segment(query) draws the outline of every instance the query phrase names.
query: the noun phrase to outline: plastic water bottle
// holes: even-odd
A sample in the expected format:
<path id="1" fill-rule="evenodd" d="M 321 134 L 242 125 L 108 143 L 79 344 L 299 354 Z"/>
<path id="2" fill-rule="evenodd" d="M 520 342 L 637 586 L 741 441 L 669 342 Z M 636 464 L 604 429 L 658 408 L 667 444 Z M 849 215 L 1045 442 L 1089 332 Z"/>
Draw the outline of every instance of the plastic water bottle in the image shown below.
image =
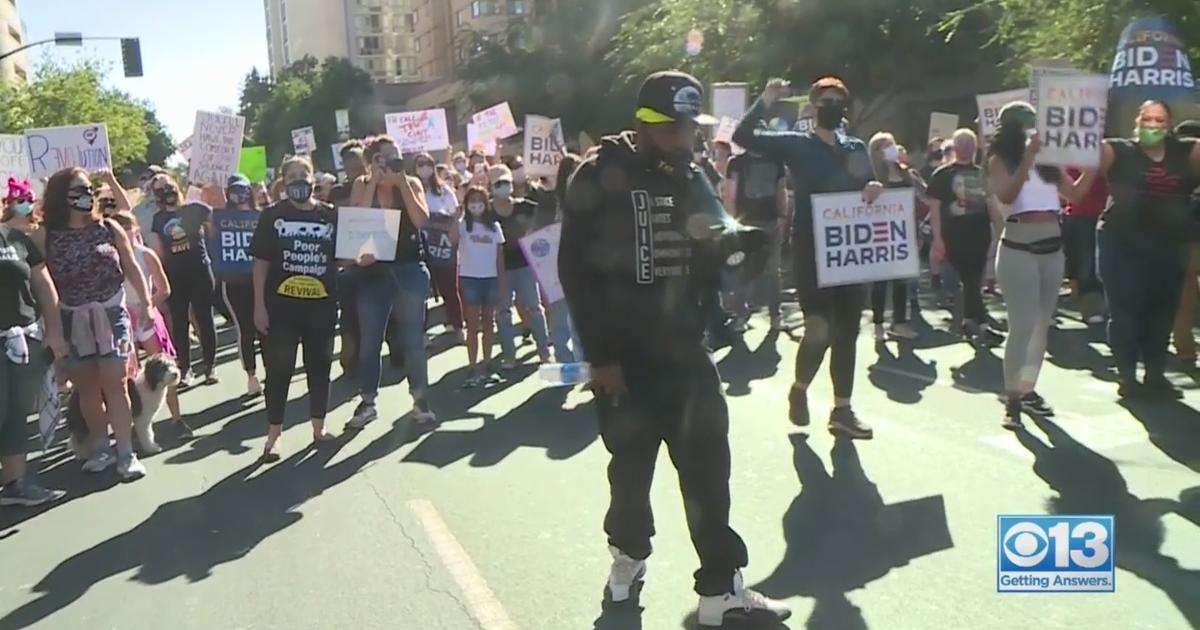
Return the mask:
<path id="1" fill-rule="evenodd" d="M 544 383 L 552 387 L 565 386 L 572 386 L 588 382 L 590 378 L 590 369 L 589 364 L 582 362 L 555 364 L 545 364 L 539 367 L 539 376 Z"/>

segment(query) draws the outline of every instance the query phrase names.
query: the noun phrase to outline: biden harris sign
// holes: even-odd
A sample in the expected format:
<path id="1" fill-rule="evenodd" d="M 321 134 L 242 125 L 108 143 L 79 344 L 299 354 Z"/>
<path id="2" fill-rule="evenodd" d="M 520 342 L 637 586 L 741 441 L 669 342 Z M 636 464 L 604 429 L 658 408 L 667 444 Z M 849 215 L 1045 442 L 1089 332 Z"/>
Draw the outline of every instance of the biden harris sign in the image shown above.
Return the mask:
<path id="1" fill-rule="evenodd" d="M 820 287 L 860 284 L 886 280 L 915 277 L 919 274 L 918 250 L 916 240 L 915 197 L 913 188 L 886 189 L 875 202 L 868 204 L 863 199 L 861 191 L 812 195 L 813 218 L 817 279 Z"/>

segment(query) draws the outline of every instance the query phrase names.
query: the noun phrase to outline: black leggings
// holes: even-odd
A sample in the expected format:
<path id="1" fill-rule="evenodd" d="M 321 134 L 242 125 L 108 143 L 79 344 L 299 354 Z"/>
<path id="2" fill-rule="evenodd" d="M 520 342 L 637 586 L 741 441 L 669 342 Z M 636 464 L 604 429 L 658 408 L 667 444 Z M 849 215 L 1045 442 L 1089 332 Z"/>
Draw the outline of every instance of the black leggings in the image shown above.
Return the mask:
<path id="1" fill-rule="evenodd" d="M 852 395 L 856 360 L 856 345 L 860 322 L 867 297 L 867 285 L 853 285 L 823 288 L 817 286 L 812 237 L 797 237 L 793 262 L 800 306 L 804 316 L 804 334 L 797 353 L 795 368 L 795 383 L 807 385 L 813 381 L 828 350 L 830 354 L 830 372 L 835 398 L 847 399 Z"/>
<path id="2" fill-rule="evenodd" d="M 303 361 L 306 375 L 311 419 L 322 419 L 327 415 L 333 344 L 336 316 L 333 312 L 323 313 L 279 312 L 277 308 L 269 312 L 269 328 L 265 346 L 264 363 L 266 368 L 265 399 L 268 421 L 272 425 L 283 425 L 290 384 L 296 361 L 298 346 L 303 345 Z"/>
<path id="3" fill-rule="evenodd" d="M 232 282 L 224 281 L 222 285 L 224 303 L 233 316 L 237 331 L 240 357 L 243 368 L 248 374 L 254 374 L 257 369 L 255 346 L 256 340 L 260 349 L 263 345 L 263 340 L 254 323 L 254 304 L 253 285 L 248 282 Z"/>
<path id="4" fill-rule="evenodd" d="M 195 267 L 168 271 L 168 278 L 171 284 L 171 293 L 168 299 L 168 305 L 171 318 L 171 336 L 177 352 L 177 364 L 184 373 L 191 371 L 190 315 L 194 312 L 198 326 L 204 373 L 210 373 L 215 363 L 216 347 L 216 335 L 213 317 L 213 302 L 214 280 L 210 269 Z"/>
<path id="5" fill-rule="evenodd" d="M 906 323 L 908 319 L 907 289 L 908 281 L 904 279 L 878 282 L 872 284 L 870 293 L 874 324 L 884 324 L 884 312 L 889 285 L 892 291 L 892 324 Z"/>
<path id="6" fill-rule="evenodd" d="M 962 284 L 962 318 L 978 324 L 984 323 L 987 315 L 982 296 L 982 286 L 991 240 L 991 226 L 987 215 L 949 218 L 945 223 L 943 233 L 947 259 L 958 275 Z"/>

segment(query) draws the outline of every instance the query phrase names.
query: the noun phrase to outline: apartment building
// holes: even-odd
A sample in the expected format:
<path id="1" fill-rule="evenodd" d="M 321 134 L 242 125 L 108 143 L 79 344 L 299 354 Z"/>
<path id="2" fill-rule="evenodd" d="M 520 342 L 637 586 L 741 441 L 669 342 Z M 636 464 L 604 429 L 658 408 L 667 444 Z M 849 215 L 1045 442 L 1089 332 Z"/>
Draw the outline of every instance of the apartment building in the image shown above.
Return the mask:
<path id="1" fill-rule="evenodd" d="M 21 20 L 17 0 L 0 0 L 0 55 L 26 45 L 25 29 Z M 27 54 L 23 51 L 0 60 L 0 80 L 6 83 L 16 82 L 23 83 L 27 81 L 31 72 Z"/>
<path id="2" fill-rule="evenodd" d="M 275 74 L 284 68 L 307 55 L 322 59 L 332 56 L 347 58 L 370 75 L 376 83 L 405 83 L 419 80 L 413 23 L 412 0 L 264 0 L 271 72 Z"/>

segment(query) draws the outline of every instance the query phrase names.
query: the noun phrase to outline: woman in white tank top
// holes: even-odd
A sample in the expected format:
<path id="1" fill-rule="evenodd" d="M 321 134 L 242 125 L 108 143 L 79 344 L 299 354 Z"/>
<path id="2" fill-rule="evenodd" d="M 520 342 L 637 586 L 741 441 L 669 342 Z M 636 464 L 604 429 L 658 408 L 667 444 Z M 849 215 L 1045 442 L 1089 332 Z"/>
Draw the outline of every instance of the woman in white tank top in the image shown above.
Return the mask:
<path id="1" fill-rule="evenodd" d="M 1049 328 L 1053 321 L 1064 272 L 1060 218 L 1063 199 L 1077 202 L 1079 189 L 1058 167 L 1034 166 L 1041 143 L 1036 134 L 1036 111 L 1026 102 L 1012 102 L 1001 110 L 999 128 L 989 148 L 988 173 L 990 188 L 1006 207 L 1004 229 L 997 254 L 996 277 L 1003 293 L 1008 314 L 1009 332 L 1003 361 L 1007 402 L 1002 426 L 1011 430 L 1022 428 L 1021 412 L 1041 417 L 1054 416 L 1054 411 L 1035 390 L 1046 349 Z"/>

